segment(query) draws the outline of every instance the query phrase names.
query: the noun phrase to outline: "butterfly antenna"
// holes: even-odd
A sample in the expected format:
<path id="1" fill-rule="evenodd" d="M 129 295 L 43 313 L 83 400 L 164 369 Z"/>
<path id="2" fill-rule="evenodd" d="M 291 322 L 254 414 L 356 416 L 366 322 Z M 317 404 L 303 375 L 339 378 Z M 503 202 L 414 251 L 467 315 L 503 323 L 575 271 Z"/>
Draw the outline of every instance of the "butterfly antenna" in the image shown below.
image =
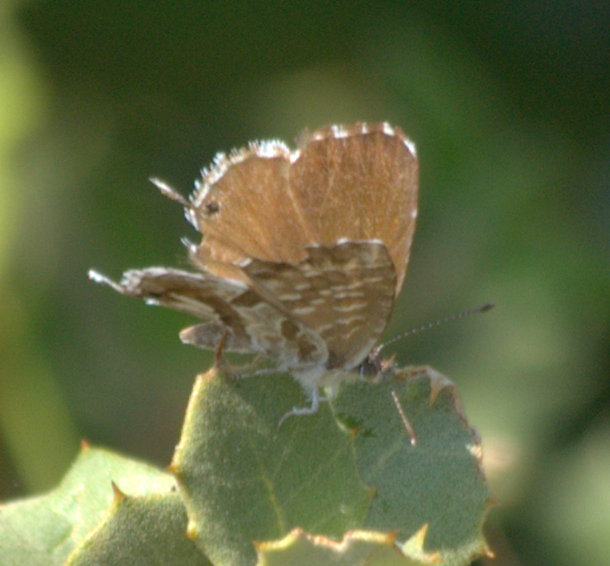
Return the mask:
<path id="1" fill-rule="evenodd" d="M 153 177 L 149 179 L 159 190 L 163 195 L 172 200 L 176 201 L 182 205 L 186 209 L 191 209 L 194 204 L 184 197 L 177 191 L 165 182 Z"/>
<path id="2" fill-rule="evenodd" d="M 412 446 L 417 446 L 417 438 L 414 430 L 403 409 L 397 394 L 394 389 L 390 390 L 393 401 L 401 419 L 404 426 L 410 438 L 410 442 Z"/>
<path id="3" fill-rule="evenodd" d="M 398 335 L 384 343 L 379 345 L 374 351 L 373 356 L 378 356 L 382 350 L 389 345 L 397 341 L 410 336 L 418 334 L 422 332 L 442 325 L 446 323 L 458 320 L 472 315 L 486 312 L 490 310 L 494 307 L 494 303 L 486 303 L 486 304 L 451 315 L 425 324 Z"/>

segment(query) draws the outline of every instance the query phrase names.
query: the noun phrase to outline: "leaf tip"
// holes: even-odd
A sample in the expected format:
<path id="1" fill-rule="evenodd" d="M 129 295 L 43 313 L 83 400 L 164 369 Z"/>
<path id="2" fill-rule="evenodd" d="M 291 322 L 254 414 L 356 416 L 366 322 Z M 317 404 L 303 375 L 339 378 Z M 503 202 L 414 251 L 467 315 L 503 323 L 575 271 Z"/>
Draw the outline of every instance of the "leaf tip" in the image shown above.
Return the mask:
<path id="1" fill-rule="evenodd" d="M 117 504 L 123 500 L 127 497 L 125 493 L 120 489 L 116 483 L 112 480 L 111 485 L 114 497 L 113 504 Z"/>
<path id="2" fill-rule="evenodd" d="M 439 552 L 429 553 L 424 550 L 424 546 L 429 526 L 429 524 L 425 523 L 402 545 L 401 550 L 407 556 L 418 560 L 425 564 L 436 564 L 442 562 L 443 560 Z"/>

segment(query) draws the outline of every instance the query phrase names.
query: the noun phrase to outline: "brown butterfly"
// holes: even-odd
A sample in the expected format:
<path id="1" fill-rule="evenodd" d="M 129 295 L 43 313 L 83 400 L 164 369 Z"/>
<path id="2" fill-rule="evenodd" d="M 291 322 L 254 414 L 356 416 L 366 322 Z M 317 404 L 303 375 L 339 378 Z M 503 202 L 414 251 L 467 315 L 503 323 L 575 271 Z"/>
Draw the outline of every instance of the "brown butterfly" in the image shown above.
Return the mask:
<path id="1" fill-rule="evenodd" d="M 299 137 L 298 150 L 292 151 L 280 141 L 256 142 L 243 149 L 217 155 L 188 201 L 160 181 L 154 181 L 163 193 L 183 204 L 188 219 L 204 237 L 199 246 L 186 242 L 189 258 L 197 272 L 158 267 L 126 271 L 118 284 L 91 270 L 90 277 L 128 296 L 134 296 L 199 317 L 207 322 L 184 329 L 180 334 L 182 341 L 207 349 L 214 349 L 222 338 L 225 351 L 264 354 L 297 379 L 311 397 L 311 407 L 293 409 L 291 415 L 316 412 L 320 400 L 319 388 L 328 388 L 333 392 L 341 381 L 357 377 L 383 333 L 404 280 L 417 214 L 418 164 L 414 145 L 401 130 L 386 123 L 358 124 L 325 127 Z"/>

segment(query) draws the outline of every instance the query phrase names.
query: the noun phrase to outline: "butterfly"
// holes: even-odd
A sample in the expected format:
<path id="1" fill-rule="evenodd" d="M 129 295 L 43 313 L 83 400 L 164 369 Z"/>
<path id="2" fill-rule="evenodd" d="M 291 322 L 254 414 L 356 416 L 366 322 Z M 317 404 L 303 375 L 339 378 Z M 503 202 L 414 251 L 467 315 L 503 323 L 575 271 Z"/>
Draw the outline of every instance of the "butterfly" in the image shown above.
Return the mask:
<path id="1" fill-rule="evenodd" d="M 204 237 L 199 245 L 185 241 L 193 271 L 156 267 L 126 271 L 118 283 L 92 270 L 89 277 L 128 296 L 140 297 L 153 304 L 169 307 L 205 320 L 180 332 L 181 341 L 206 349 L 215 349 L 221 340 L 225 351 L 262 354 L 293 375 L 311 397 L 311 407 L 294 408 L 290 414 L 310 414 L 318 409 L 321 387 L 334 392 L 341 381 L 357 378 L 371 361 L 371 355 L 387 324 L 405 277 L 417 215 L 418 164 L 415 146 L 400 129 L 384 122 L 329 126 L 299 135 L 296 151 L 279 141 L 252 142 L 248 147 L 217 155 L 210 167 L 204 170 L 193 194 L 187 200 L 163 182 L 152 180 L 166 196 L 182 204 L 187 218 Z"/>

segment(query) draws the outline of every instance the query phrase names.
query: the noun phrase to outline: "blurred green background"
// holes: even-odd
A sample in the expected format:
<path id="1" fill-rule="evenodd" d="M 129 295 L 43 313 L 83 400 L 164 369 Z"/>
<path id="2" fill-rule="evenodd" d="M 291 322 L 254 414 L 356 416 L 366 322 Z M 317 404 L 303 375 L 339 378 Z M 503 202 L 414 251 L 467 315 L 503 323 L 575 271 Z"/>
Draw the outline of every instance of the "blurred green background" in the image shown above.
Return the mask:
<path id="1" fill-rule="evenodd" d="M 328 123 L 384 119 L 400 126 L 417 142 L 421 166 L 420 214 L 406 284 L 386 337 L 489 300 L 498 306 L 491 313 L 444 326 L 391 346 L 401 364 L 429 363 L 457 382 L 470 419 L 482 435 L 489 479 L 500 506 L 491 513 L 487 531 L 499 564 L 607 564 L 610 523 L 609 238 L 610 234 L 609 13 L 606 3 L 580 2 L 240 2 L 3 1 L 0 12 L 0 500 L 46 490 L 58 481 L 77 451 L 81 437 L 166 466 L 171 457 L 194 376 L 212 363 L 209 354 L 180 344 L 176 333 L 194 320 L 181 314 L 148 307 L 89 282 L 86 273 L 91 266 L 115 278 L 129 267 L 185 265 L 180 236 L 196 237 L 178 205 L 162 197 L 146 179 L 157 175 L 188 194 L 199 171 L 219 151 L 271 136 L 292 142 L 300 130 Z"/>

